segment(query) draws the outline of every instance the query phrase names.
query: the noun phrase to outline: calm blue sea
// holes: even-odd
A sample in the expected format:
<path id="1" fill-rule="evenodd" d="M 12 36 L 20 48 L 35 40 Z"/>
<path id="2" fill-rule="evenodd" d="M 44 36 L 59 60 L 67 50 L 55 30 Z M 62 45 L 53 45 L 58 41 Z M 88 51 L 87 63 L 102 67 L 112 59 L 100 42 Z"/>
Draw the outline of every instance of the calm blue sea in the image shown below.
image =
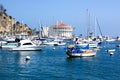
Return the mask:
<path id="1" fill-rule="evenodd" d="M 61 46 L 56 46 L 54 51 L 52 46 L 44 46 L 42 51 L 26 51 L 14 52 L 1 49 L 0 50 L 0 80 L 120 80 L 120 50 L 116 45 L 120 43 L 120 42 L 113 42 L 109 43 L 105 42 L 101 45 L 101 49 L 98 51 L 96 56 L 94 57 L 73 58 L 68 58 L 65 52 L 65 46 L 59 47 Z M 115 51 L 113 56 L 110 56 L 109 53 L 108 53 L 104 51 L 108 49 L 113 49 L 117 50 Z M 29 61 L 25 61 L 25 57 L 30 55 L 31 59 Z"/>

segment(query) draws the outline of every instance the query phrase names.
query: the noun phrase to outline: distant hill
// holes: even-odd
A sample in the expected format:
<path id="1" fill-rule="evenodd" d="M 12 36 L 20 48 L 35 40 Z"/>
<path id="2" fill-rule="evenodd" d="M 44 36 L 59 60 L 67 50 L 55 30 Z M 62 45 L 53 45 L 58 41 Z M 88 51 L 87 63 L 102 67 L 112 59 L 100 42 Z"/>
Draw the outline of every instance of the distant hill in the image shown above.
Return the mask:
<path id="1" fill-rule="evenodd" d="M 6 9 L 4 9 L 4 8 L 1 4 L 0 7 L 0 35 L 9 35 L 13 34 L 11 35 L 17 34 L 21 34 L 22 33 L 30 35 L 32 32 L 32 28 L 31 30 L 27 24 L 23 24 L 18 21 L 17 21 L 11 16 L 6 13 Z"/>

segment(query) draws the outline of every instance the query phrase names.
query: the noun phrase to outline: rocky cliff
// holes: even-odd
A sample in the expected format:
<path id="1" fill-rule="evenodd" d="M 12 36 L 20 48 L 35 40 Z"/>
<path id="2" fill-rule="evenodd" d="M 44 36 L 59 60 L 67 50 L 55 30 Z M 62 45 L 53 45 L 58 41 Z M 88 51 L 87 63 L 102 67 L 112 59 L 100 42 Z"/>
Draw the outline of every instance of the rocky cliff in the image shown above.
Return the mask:
<path id="1" fill-rule="evenodd" d="M 28 24 L 23 24 L 18 21 L 16 21 L 13 17 L 8 15 L 6 12 L 2 11 L 0 11 L 0 35 L 9 35 L 13 34 L 11 35 L 18 34 L 22 34 L 20 33 L 29 34 L 27 35 L 31 34 L 31 30 L 32 31 L 27 25 Z"/>

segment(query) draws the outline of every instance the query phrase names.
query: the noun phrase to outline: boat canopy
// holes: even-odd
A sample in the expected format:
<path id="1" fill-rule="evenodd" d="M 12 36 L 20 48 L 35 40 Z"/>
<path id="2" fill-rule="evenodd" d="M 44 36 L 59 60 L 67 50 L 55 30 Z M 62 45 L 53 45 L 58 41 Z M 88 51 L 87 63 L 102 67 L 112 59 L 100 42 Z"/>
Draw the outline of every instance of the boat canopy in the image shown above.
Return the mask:
<path id="1" fill-rule="evenodd" d="M 83 49 L 89 49 L 89 44 L 84 47 L 81 48 Z"/>

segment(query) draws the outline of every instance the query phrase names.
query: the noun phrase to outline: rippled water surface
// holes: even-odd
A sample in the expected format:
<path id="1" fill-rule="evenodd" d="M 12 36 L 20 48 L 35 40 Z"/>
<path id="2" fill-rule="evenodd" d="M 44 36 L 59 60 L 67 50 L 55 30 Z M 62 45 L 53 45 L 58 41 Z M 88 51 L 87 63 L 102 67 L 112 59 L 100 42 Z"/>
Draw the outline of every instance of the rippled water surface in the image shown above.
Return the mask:
<path id="1" fill-rule="evenodd" d="M 117 47 L 116 46 L 119 42 L 114 42 L 110 43 L 103 43 L 100 50 L 98 51 L 96 56 L 94 57 L 73 58 L 68 58 L 65 52 L 65 46 L 59 47 L 61 46 L 56 46 L 54 51 L 53 49 L 53 46 L 45 46 L 42 51 L 22 51 L 16 52 L 18 51 L 9 51 L 1 49 L 0 50 L 0 80 L 119 80 L 120 78 L 120 49 Z M 115 51 L 113 56 L 110 56 L 109 53 L 108 53 L 104 51 L 108 49 L 113 49 L 117 50 Z M 25 57 L 30 55 L 31 59 L 29 61 L 25 61 Z"/>

